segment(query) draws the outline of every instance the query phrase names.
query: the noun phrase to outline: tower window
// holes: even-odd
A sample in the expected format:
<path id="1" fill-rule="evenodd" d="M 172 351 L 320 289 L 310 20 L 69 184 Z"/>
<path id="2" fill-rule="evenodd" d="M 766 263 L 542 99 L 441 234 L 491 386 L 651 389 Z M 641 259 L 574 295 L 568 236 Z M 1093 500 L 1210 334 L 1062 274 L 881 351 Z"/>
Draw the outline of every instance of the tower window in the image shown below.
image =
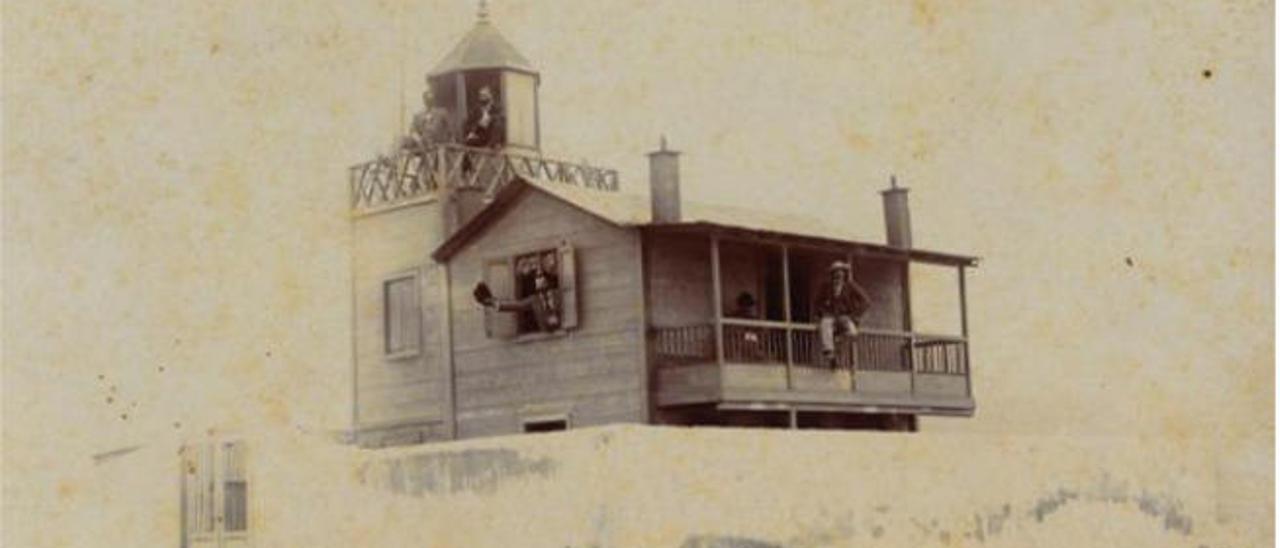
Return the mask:
<path id="1" fill-rule="evenodd" d="M 419 349 L 420 327 L 420 309 L 418 301 L 417 276 L 412 274 L 391 279 L 384 282 L 383 293 L 384 327 L 384 339 L 385 353 L 392 358 L 416 355 Z"/>

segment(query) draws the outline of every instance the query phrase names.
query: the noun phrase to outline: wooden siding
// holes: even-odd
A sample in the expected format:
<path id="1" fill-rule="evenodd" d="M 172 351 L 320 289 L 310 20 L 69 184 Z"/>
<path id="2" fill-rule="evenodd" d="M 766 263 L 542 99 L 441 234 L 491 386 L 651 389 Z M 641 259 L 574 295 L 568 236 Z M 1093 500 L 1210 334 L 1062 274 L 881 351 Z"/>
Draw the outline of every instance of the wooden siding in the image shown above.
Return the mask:
<path id="1" fill-rule="evenodd" d="M 453 344 L 458 433 L 462 438 L 521 432 L 522 418 L 533 414 L 532 409 L 554 406 L 568 412 L 572 427 L 618 422 L 644 422 L 647 412 L 643 343 L 644 315 L 638 231 L 614 226 L 539 191 L 526 192 L 503 216 L 497 219 L 450 260 L 452 313 L 455 322 Z M 485 332 L 483 311 L 474 301 L 470 291 L 483 276 L 483 264 L 494 259 L 555 247 L 563 240 L 574 247 L 577 258 L 577 275 L 580 321 L 578 328 L 559 334 L 528 334 L 512 339 L 489 338 Z"/>
<path id="2" fill-rule="evenodd" d="M 861 257 L 854 260 L 854 277 L 858 284 L 865 289 L 872 301 L 871 306 L 862 322 L 865 327 L 900 331 L 908 329 L 905 323 L 904 266 L 903 262 Z"/>
<path id="3" fill-rule="evenodd" d="M 436 203 L 432 202 L 362 217 L 354 221 L 354 276 L 356 399 L 356 425 L 362 445 L 379 445 L 404 442 L 395 440 L 427 437 L 422 432 L 436 429 L 443 414 L 441 355 L 441 284 L 444 280 L 443 268 L 428 259 L 428 253 L 441 239 L 441 222 Z M 388 357 L 385 350 L 384 315 L 384 281 L 408 273 L 417 273 L 421 331 L 418 351 L 401 357 Z M 376 432 L 391 437 L 383 441 Z"/>
<path id="4" fill-rule="evenodd" d="M 705 236 L 685 234 L 672 234 L 652 232 L 645 235 L 645 256 L 648 288 L 646 302 L 650 322 L 652 326 L 674 327 L 706 323 L 712 316 L 709 241 Z"/>

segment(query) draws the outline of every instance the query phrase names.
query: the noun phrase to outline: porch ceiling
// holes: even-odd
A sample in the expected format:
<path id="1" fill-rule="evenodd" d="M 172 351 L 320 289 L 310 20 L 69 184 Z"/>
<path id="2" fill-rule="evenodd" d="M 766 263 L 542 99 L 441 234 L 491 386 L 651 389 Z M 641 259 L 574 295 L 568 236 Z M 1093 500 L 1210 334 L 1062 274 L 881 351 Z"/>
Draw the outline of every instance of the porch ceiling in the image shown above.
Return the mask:
<path id="1" fill-rule="evenodd" d="M 716 234 L 742 240 L 825 249 L 835 249 L 860 255 L 954 266 L 975 267 L 979 261 L 978 257 L 969 256 L 919 249 L 901 249 L 881 244 L 773 231 L 755 228 L 700 221 L 673 223 L 652 223 L 643 226 L 645 230 L 660 232 L 694 233 L 707 235 Z"/>

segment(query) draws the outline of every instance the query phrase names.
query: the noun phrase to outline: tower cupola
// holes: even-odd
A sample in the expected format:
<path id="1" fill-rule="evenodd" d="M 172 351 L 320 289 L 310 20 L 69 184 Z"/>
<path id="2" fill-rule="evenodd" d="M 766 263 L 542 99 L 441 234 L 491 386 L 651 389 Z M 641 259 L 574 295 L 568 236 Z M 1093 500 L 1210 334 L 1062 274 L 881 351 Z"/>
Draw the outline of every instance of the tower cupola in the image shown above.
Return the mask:
<path id="1" fill-rule="evenodd" d="M 516 147 L 535 151 L 540 149 L 537 88 L 541 77 L 528 60 L 503 36 L 489 19 L 487 5 L 481 1 L 476 24 L 426 76 L 437 106 L 448 109 L 459 143 L 480 148 L 499 148 Z"/>

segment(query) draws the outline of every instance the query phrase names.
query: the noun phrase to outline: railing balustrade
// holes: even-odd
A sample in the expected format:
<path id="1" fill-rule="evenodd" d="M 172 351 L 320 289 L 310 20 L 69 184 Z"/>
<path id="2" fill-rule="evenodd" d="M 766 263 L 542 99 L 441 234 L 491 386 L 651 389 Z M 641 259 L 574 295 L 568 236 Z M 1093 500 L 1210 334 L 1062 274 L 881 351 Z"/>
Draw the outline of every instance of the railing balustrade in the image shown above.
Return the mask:
<path id="1" fill-rule="evenodd" d="M 969 376 L 965 338 L 865 328 L 856 337 L 839 337 L 835 367 L 854 370 Z M 732 318 L 724 318 L 719 321 L 723 330 L 724 358 L 725 363 L 805 367 L 832 367 L 822 361 L 816 325 Z M 657 327 L 651 329 L 651 349 L 661 365 L 675 365 L 716 362 L 715 323 L 678 327 Z M 790 357 L 787 346 L 787 336 L 791 338 Z"/>
<path id="2" fill-rule="evenodd" d="M 556 160 L 517 151 L 474 148 L 451 144 L 442 144 L 419 150 L 404 150 L 353 166 L 350 170 L 351 208 L 359 213 L 400 205 L 429 195 L 441 187 L 481 190 L 489 197 L 516 176 L 534 180 L 550 181 L 605 191 L 618 191 L 619 179 L 617 170 Z"/>
<path id="3" fill-rule="evenodd" d="M 715 360 L 714 335 L 713 326 L 709 324 L 701 324 L 681 327 L 656 328 L 651 331 L 651 342 L 653 351 L 656 357 L 664 363 L 675 364 L 708 362 Z"/>
<path id="4" fill-rule="evenodd" d="M 967 343 L 963 338 L 953 337 L 925 336 L 914 345 L 913 349 L 917 372 L 925 373 L 967 375 L 968 371 L 966 348 Z"/>

